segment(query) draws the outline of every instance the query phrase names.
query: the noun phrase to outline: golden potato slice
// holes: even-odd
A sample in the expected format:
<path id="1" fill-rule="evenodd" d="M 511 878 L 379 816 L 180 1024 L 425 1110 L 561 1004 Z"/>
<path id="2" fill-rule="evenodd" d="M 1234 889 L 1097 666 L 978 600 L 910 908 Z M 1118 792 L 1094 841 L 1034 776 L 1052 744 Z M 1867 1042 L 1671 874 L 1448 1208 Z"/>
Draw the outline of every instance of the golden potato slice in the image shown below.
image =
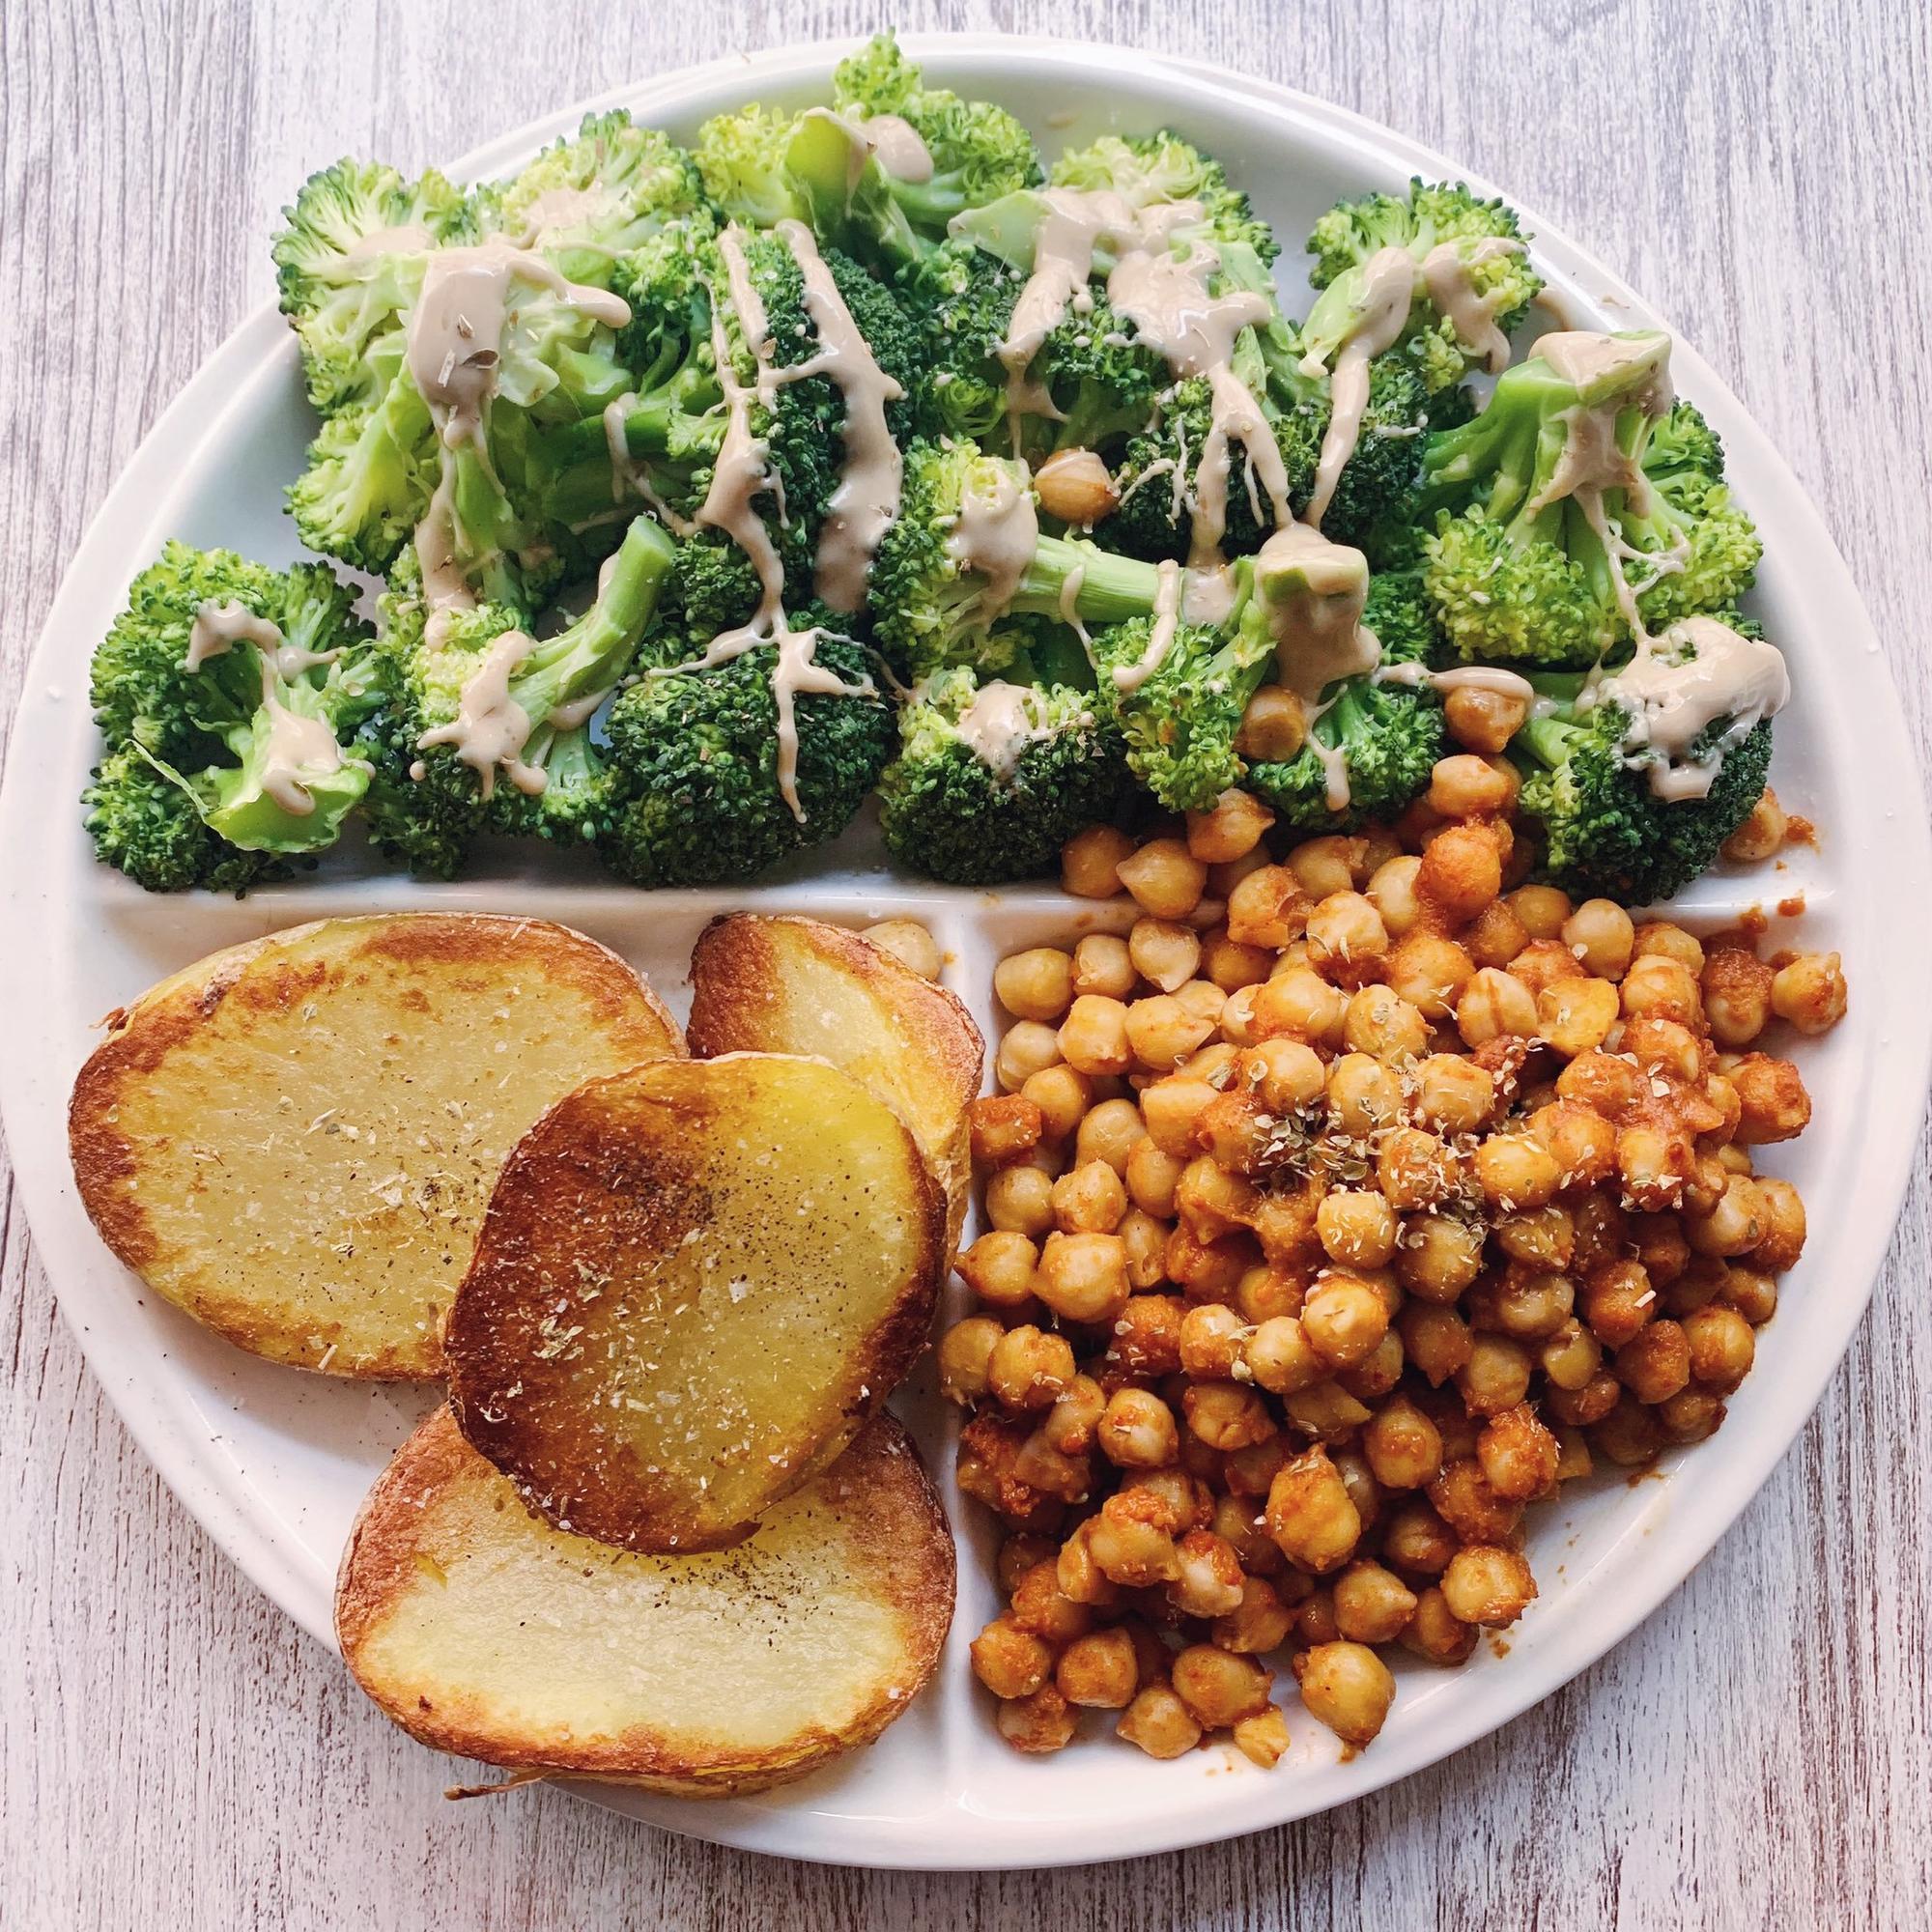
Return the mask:
<path id="1" fill-rule="evenodd" d="M 156 1290 L 244 1349 L 277 1361 L 352 1376 L 419 1379 L 440 1374 L 440 1332 L 505 1155 L 548 1105 L 585 1078 L 684 1051 L 676 1025 L 653 993 L 621 958 L 582 935 L 542 921 L 470 915 L 385 915 L 308 923 L 210 955 L 108 1018 L 109 1036 L 82 1067 L 70 1103 L 71 1153 L 82 1200 L 108 1247 Z"/>
<path id="2" fill-rule="evenodd" d="M 948 1195 L 948 1250 L 956 1244 L 971 1183 L 967 1109 L 980 1091 L 983 1047 L 979 1029 L 961 1002 L 852 931 L 810 919 L 736 914 L 715 920 L 700 936 L 692 958 L 694 999 L 688 1032 L 693 1053 L 705 1058 L 739 1050 L 813 1055 L 838 1065 L 890 1101 L 910 1126 Z"/>
<path id="3" fill-rule="evenodd" d="M 636 1550 L 716 1549 L 739 1540 L 769 1506 L 828 1465 L 908 1370 L 926 1339 L 944 1268 L 944 1200 L 911 1134 L 889 1105 L 846 1074 L 819 1061 L 745 1053 L 709 1061 L 662 1062 L 586 1084 L 553 1108 L 512 1153 L 492 1199 L 472 1264 L 449 1315 L 444 1347 L 452 1398 L 464 1433 L 553 1522 Z"/>
<path id="4" fill-rule="evenodd" d="M 933 1671 L 952 1617 L 954 1551 L 937 1497 L 903 1430 L 891 1416 L 876 1417 L 827 1472 L 773 1508 L 751 1539 L 726 1552 L 668 1557 L 629 1553 L 556 1529 L 522 1506 L 510 1482 L 464 1440 L 449 1410 L 438 1409 L 403 1446 L 368 1496 L 341 1562 L 334 1613 L 343 1653 L 357 1682 L 394 1722 L 430 1747 L 503 1766 L 596 1777 L 693 1795 L 728 1795 L 784 1782 L 878 1735 L 904 1710 Z"/>

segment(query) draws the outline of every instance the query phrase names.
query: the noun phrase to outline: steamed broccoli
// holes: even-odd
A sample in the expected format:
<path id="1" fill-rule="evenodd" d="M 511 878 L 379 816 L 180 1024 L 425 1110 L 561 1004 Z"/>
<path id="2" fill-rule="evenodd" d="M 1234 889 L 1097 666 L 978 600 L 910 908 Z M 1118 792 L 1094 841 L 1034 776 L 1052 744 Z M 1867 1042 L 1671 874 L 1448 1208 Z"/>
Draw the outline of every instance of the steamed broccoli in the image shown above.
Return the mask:
<path id="1" fill-rule="evenodd" d="M 371 772 L 351 742 L 384 696 L 384 667 L 353 611 L 354 594 L 319 564 L 273 571 L 225 552 L 200 552 L 175 541 L 130 587 L 128 604 L 95 653 L 90 693 L 107 753 L 86 791 L 87 822 L 100 857 L 155 891 L 203 884 L 238 892 L 260 877 L 286 875 L 285 860 L 331 845 L 367 788 Z"/>
<path id="2" fill-rule="evenodd" d="M 1694 412 L 1677 411 L 1658 437 L 1669 337 L 1639 332 L 1609 337 L 1546 339 L 1587 344 L 1587 359 L 1550 362 L 1546 345 L 1501 378 L 1488 406 L 1469 424 L 1431 437 L 1425 454 L 1424 509 L 1435 512 L 1435 528 L 1422 546 L 1428 589 L 1452 649 L 1466 660 L 1523 660 L 1554 667 L 1590 665 L 1632 632 L 1626 596 L 1646 627 L 1730 603 L 1752 582 L 1761 547 L 1749 520 L 1731 504 L 1720 474 L 1721 452 Z"/>
<path id="3" fill-rule="evenodd" d="M 585 614 L 553 636 L 530 643 L 527 612 L 508 604 L 432 615 L 407 564 L 384 600 L 384 649 L 395 667 L 395 695 L 364 737 L 380 776 L 369 791 L 368 813 L 374 842 L 422 875 L 448 877 L 459 868 L 472 838 L 486 830 L 569 840 L 594 838 L 604 825 L 609 789 L 586 720 L 569 715 L 618 684 L 630 669 L 672 564 L 673 545 L 654 522 L 642 516 L 633 521 Z M 489 731 L 468 736 L 457 725 L 467 689 L 495 673 L 503 679 L 497 709 L 516 726 L 493 746 Z"/>
<path id="4" fill-rule="evenodd" d="M 1527 261 L 1516 213 L 1499 200 L 1481 200 L 1461 184 L 1428 184 L 1416 178 L 1404 198 L 1378 192 L 1339 204 L 1321 218 L 1310 239 L 1311 281 L 1321 293 L 1303 327 L 1308 351 L 1328 364 L 1360 322 L 1365 295 L 1365 264 L 1385 248 L 1403 249 L 1413 258 L 1417 273 L 1408 316 L 1392 353 L 1413 365 L 1431 393 L 1454 387 L 1472 367 L 1482 364 L 1519 324 L 1544 284 Z M 1485 305 L 1495 338 L 1466 343 L 1433 298 L 1422 270 L 1433 250 L 1450 247 L 1472 295 Z"/>
<path id="5" fill-rule="evenodd" d="M 1217 242 L 1248 246 L 1265 267 L 1274 261 L 1279 247 L 1268 225 L 1254 213 L 1246 194 L 1231 185 L 1222 165 L 1170 130 L 1143 136 L 1103 135 L 1086 147 L 1064 154 L 1052 167 L 1053 185 L 1082 190 L 1108 190 L 1122 194 L 1133 207 L 1193 200 L 1202 206 L 1205 229 Z"/>
<path id="6" fill-rule="evenodd" d="M 893 707 L 871 687 L 865 649 L 822 634 L 815 643 L 815 662 L 845 687 L 841 692 L 805 692 L 793 698 L 797 743 L 795 783 L 803 817 L 794 814 L 781 788 L 779 712 L 774 691 L 779 646 L 763 643 L 706 670 L 669 668 L 649 672 L 621 693 L 607 721 L 612 791 L 599 854 L 617 875 L 641 887 L 744 881 L 788 855 L 836 838 L 855 815 L 892 753 Z"/>
<path id="7" fill-rule="evenodd" d="M 1691 757 L 1698 762 L 1721 760 L 1707 796 L 1670 801 L 1656 796 L 1648 772 L 1634 763 L 1625 746 L 1631 717 L 1614 699 L 1579 711 L 1574 697 L 1578 680 L 1532 676 L 1546 696 L 1562 699 L 1533 716 L 1512 743 L 1512 754 L 1525 771 L 1518 808 L 1544 835 L 1546 871 L 1567 887 L 1637 905 L 1668 899 L 1716 862 L 1722 843 L 1748 815 L 1764 790 L 1772 750 L 1772 723 L 1762 718 L 1736 743 L 1733 720 L 1718 719 L 1692 743 Z"/>
<path id="8" fill-rule="evenodd" d="M 970 669 L 956 668 L 926 680 L 899 715 L 899 752 L 879 781 L 884 837 L 893 855 L 923 875 L 954 884 L 987 886 L 1052 870 L 1063 843 L 1084 825 L 1113 816 L 1126 777 L 1120 735 L 1094 691 L 1065 686 L 981 685 Z"/>

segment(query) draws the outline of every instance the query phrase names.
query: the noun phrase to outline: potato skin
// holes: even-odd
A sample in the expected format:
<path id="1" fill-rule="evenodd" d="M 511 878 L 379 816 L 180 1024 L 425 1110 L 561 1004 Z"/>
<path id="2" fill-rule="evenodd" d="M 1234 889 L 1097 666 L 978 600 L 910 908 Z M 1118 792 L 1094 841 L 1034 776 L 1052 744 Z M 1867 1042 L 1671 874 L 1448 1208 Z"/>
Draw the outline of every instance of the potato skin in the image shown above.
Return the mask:
<path id="1" fill-rule="evenodd" d="M 731 1796 L 782 1784 L 877 1737 L 906 1709 L 936 1667 L 951 1621 L 955 1582 L 953 1547 L 939 1500 L 905 1432 L 890 1414 L 874 1418 L 819 1482 L 816 1494 L 830 1503 L 831 1528 L 821 1523 L 810 1540 L 824 1554 L 824 1571 L 875 1608 L 895 1638 L 890 1671 L 853 1662 L 847 1714 L 836 1724 L 810 1722 L 781 1739 L 753 1742 L 726 1729 L 614 1722 L 569 1735 L 511 1717 L 505 1706 L 530 1702 L 527 1655 L 495 1677 L 493 1657 L 440 1658 L 434 1671 L 385 1654 L 385 1639 L 414 1600 L 450 1587 L 438 1555 L 451 1548 L 508 1565 L 549 1562 L 575 1587 L 608 1585 L 629 1566 L 635 1575 L 662 1574 L 672 1597 L 690 1573 L 678 1560 L 626 1555 L 550 1528 L 521 1507 L 508 1481 L 465 1442 L 447 1407 L 435 1410 L 404 1444 L 365 1499 L 339 1567 L 334 1616 L 343 1656 L 363 1690 L 405 1731 L 431 1747 L 528 1774 L 581 1776 L 690 1796 Z M 815 1649 L 816 1599 L 796 1605 L 799 1654 L 748 1641 L 745 1670 L 795 1671 Z M 656 1617 L 638 1620 L 626 1642 L 645 1654 L 670 1625 Z M 681 1680 L 674 1654 L 658 1674 L 672 1688 Z M 440 1617 L 440 1600 L 428 1598 L 429 1615 Z"/>
<path id="2" fill-rule="evenodd" d="M 80 1197 L 108 1248 L 157 1292 L 249 1352 L 296 1366 L 373 1378 L 432 1378 L 440 1373 L 440 1320 L 462 1278 L 501 1158 L 549 1103 L 585 1075 L 685 1052 L 681 1034 L 662 1003 L 629 964 L 594 941 L 550 922 L 482 915 L 395 914 L 314 922 L 213 953 L 107 1017 L 108 1035 L 77 1075 L 69 1109 L 70 1150 Z"/>
<path id="3" fill-rule="evenodd" d="M 526 1503 L 558 1525 L 632 1550 L 662 1553 L 723 1549 L 750 1535 L 760 1514 L 831 1463 L 906 1374 L 926 1344 L 944 1272 L 945 1200 L 911 1133 L 884 1100 L 826 1062 L 743 1053 L 709 1061 L 662 1062 L 587 1083 L 551 1108 L 506 1162 L 444 1336 L 452 1406 L 467 1439 L 514 1480 Z"/>

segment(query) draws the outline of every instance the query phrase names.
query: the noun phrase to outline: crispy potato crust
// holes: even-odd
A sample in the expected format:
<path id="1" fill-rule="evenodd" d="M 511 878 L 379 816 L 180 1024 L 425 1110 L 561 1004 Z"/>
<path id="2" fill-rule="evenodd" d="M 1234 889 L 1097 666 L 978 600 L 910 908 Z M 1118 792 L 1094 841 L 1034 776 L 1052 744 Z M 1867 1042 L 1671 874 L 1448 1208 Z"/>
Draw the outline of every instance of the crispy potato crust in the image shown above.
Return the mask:
<path id="1" fill-rule="evenodd" d="M 877 1736 L 905 1709 L 933 1672 L 952 1616 L 954 1550 L 938 1499 L 902 1427 L 887 1414 L 871 1420 L 833 1467 L 773 1510 L 750 1540 L 726 1554 L 665 1557 L 628 1553 L 555 1529 L 522 1506 L 511 1484 L 466 1442 L 447 1408 L 434 1412 L 403 1446 L 366 1499 L 340 1565 L 334 1614 L 351 1673 L 389 1718 L 426 1746 L 517 1770 L 592 1777 L 689 1795 L 734 1795 L 787 1781 Z"/>
<path id="2" fill-rule="evenodd" d="M 321 921 L 213 954 L 107 1017 L 108 1036 L 80 1071 L 70 1103 L 70 1149 L 82 1201 L 109 1248 L 161 1293 L 244 1349 L 281 1362 L 362 1378 L 425 1378 L 440 1373 L 440 1320 L 469 1263 L 490 1190 L 508 1150 L 551 1102 L 585 1077 L 684 1051 L 677 1026 L 649 987 L 612 952 L 549 922 L 485 916 L 407 914 Z"/>
<path id="3" fill-rule="evenodd" d="M 967 1111 L 980 1090 L 984 1047 L 978 1026 L 956 995 L 923 979 L 886 952 L 846 928 L 803 917 L 734 914 L 712 921 L 696 943 L 692 963 L 694 997 L 689 1028 L 692 1052 L 702 1059 L 740 1050 L 812 1055 L 829 1060 L 888 1099 L 910 1126 L 948 1194 L 948 1252 L 956 1245 L 971 1184 Z"/>
<path id="4" fill-rule="evenodd" d="M 831 1463 L 906 1373 L 925 1343 L 945 1267 L 945 1202 L 913 1137 L 891 1106 L 824 1061 L 745 1053 L 709 1061 L 662 1062 L 586 1084 L 555 1105 L 514 1151 L 496 1188 L 471 1267 L 450 1313 L 444 1344 L 452 1399 L 463 1433 L 551 1522 L 637 1551 L 720 1549 L 745 1538 L 764 1511 Z"/>

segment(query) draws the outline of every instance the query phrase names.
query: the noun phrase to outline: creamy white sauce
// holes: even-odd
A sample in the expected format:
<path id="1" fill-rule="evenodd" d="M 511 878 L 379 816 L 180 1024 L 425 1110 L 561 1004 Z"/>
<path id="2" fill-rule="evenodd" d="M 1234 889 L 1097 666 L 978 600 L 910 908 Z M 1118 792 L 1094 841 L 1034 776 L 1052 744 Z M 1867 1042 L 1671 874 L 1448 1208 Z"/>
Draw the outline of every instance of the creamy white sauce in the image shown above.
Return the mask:
<path id="1" fill-rule="evenodd" d="M 446 744 L 454 749 L 458 759 L 477 772 L 484 800 L 492 797 L 497 770 L 502 769 L 520 792 L 538 796 L 548 783 L 545 773 L 525 763 L 522 755 L 533 725 L 528 714 L 509 694 L 512 671 L 536 648 L 536 639 L 514 629 L 497 638 L 461 689 L 456 719 L 424 732 L 417 742 L 419 751 Z"/>
<path id="2" fill-rule="evenodd" d="M 568 229 L 589 225 L 608 217 L 618 206 L 616 197 L 603 188 L 554 187 L 540 192 L 524 211 L 524 228 L 517 244 L 527 249 Z"/>
<path id="3" fill-rule="evenodd" d="M 553 728 L 561 731 L 576 729 L 588 722 L 615 687 L 607 686 L 581 698 L 553 708 L 546 716 L 545 723 Z"/>
<path id="4" fill-rule="evenodd" d="M 287 640 L 279 627 L 269 619 L 250 611 L 237 601 L 217 605 L 207 601 L 198 606 L 191 628 L 189 645 L 182 668 L 193 672 L 209 660 L 225 654 L 237 642 L 248 642 L 262 651 L 282 680 L 292 682 L 312 668 L 336 662 L 342 653 L 339 648 L 318 653 Z"/>
<path id="5" fill-rule="evenodd" d="M 1374 357 L 1393 347 L 1406 326 L 1415 291 L 1418 267 L 1406 249 L 1387 246 L 1371 256 L 1363 268 L 1363 290 L 1350 332 L 1338 351 L 1330 379 L 1330 416 L 1321 446 L 1311 499 L 1304 514 L 1305 524 L 1318 530 L 1331 503 L 1343 470 L 1355 451 L 1370 392 L 1370 365 Z M 1323 365 L 1319 355 L 1304 360 L 1304 371 L 1316 375 Z"/>
<path id="6" fill-rule="evenodd" d="M 631 457 L 627 438 L 628 415 L 639 401 L 635 392 L 628 392 L 608 405 L 601 417 L 611 469 L 611 491 L 613 502 L 622 502 L 628 493 L 639 497 L 672 534 L 688 537 L 697 526 L 663 498 L 653 485 L 645 469 Z"/>
<path id="7" fill-rule="evenodd" d="M 261 751 L 261 788 L 280 809 L 294 816 L 311 815 L 315 802 L 306 785 L 315 779 L 340 771 L 346 763 L 334 735 L 324 722 L 289 710 L 278 700 L 270 652 L 263 651 L 260 658 L 263 708 L 269 720 L 269 731 Z"/>
<path id="8" fill-rule="evenodd" d="M 1132 665 L 1114 668 L 1110 675 L 1117 690 L 1127 695 L 1139 689 L 1159 668 L 1171 647 L 1180 615 L 1181 577 L 1180 567 L 1169 559 L 1158 565 L 1158 587 L 1150 638 L 1142 656 Z"/>
<path id="9" fill-rule="evenodd" d="M 1435 307 L 1450 322 L 1459 341 L 1476 355 L 1490 374 L 1498 374 L 1508 365 L 1511 346 L 1496 323 L 1507 298 L 1499 292 L 1485 296 L 1477 293 L 1470 270 L 1484 262 L 1522 253 L 1521 242 L 1499 237 L 1486 237 L 1471 247 L 1458 242 L 1441 242 L 1423 257 L 1420 268 L 1421 282 Z"/>
<path id="10" fill-rule="evenodd" d="M 984 580 L 979 609 L 982 622 L 990 622 L 1008 611 L 1035 555 L 1038 539 L 1037 514 L 1032 491 L 1003 464 L 976 471 L 961 501 L 959 513 L 945 547 L 961 567 Z M 1063 592 L 1063 611 L 1068 601 Z"/>
<path id="11" fill-rule="evenodd" d="M 1362 552 L 1331 542 L 1307 524 L 1291 524 L 1268 538 L 1255 560 L 1256 582 L 1263 589 L 1276 644 L 1277 681 L 1312 707 L 1331 681 L 1375 670 L 1381 661 L 1378 639 L 1360 623 L 1370 577 Z"/>
<path id="12" fill-rule="evenodd" d="M 345 253 L 345 260 L 359 265 L 367 265 L 373 274 L 375 265 L 384 258 L 397 254 L 426 252 L 439 246 L 436 239 L 426 227 L 419 223 L 392 225 L 370 231 L 356 240 Z"/>
<path id="13" fill-rule="evenodd" d="M 1632 721 L 1624 741 L 1625 752 L 1647 768 L 1652 793 L 1667 802 L 1706 797 L 1721 766 L 1721 753 L 1789 702 L 1789 676 L 1781 654 L 1767 641 L 1747 638 L 1710 616 L 1691 616 L 1670 626 L 1659 638 L 1642 637 L 1633 662 L 1613 673 L 1591 679 L 1579 703 L 1582 708 L 1612 700 L 1622 706 Z M 1730 719 L 1711 759 L 1692 761 L 1692 745 L 1711 725 Z"/>
<path id="14" fill-rule="evenodd" d="M 1003 781 L 1010 781 L 1021 756 L 1030 745 L 1057 736 L 1062 727 L 1040 722 L 1038 694 L 1030 688 L 1000 680 L 982 685 L 957 722 L 957 730 L 970 749 Z M 1091 716 L 1082 715 L 1081 723 L 1092 724 Z"/>
<path id="15" fill-rule="evenodd" d="M 900 116 L 886 113 L 858 119 L 820 105 L 808 110 L 808 117 L 831 123 L 846 135 L 849 146 L 846 186 L 848 198 L 858 185 L 868 158 L 876 158 L 883 173 L 909 185 L 922 185 L 930 182 L 935 171 L 931 156 L 920 132 Z"/>
<path id="16" fill-rule="evenodd" d="M 1435 671 L 1418 663 L 1379 664 L 1374 674 L 1375 682 L 1415 688 L 1426 686 L 1442 693 L 1469 689 L 1520 699 L 1532 705 L 1538 701 L 1534 687 L 1523 676 L 1502 668 L 1471 665 Z"/>
<path id="17" fill-rule="evenodd" d="M 1219 628 L 1231 615 L 1240 593 L 1234 569 L 1226 565 L 1214 570 L 1190 570 L 1183 577 L 1181 614 L 1188 623 Z"/>

